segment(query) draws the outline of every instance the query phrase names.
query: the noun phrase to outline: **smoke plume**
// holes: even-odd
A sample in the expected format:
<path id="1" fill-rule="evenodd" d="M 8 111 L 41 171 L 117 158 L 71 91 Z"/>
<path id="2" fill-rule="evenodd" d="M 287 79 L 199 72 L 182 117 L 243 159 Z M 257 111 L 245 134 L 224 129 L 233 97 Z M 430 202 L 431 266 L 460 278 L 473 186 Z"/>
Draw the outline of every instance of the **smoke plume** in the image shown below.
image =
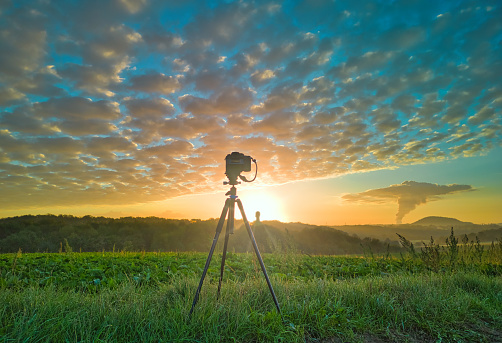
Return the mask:
<path id="1" fill-rule="evenodd" d="M 456 184 L 446 185 L 441 185 L 422 182 L 408 181 L 404 181 L 403 183 L 383 188 L 368 190 L 360 193 L 346 194 L 342 196 L 343 200 L 358 202 L 381 203 L 396 199 L 398 204 L 398 211 L 396 215 L 396 223 L 401 225 L 403 217 L 412 211 L 419 205 L 424 204 L 432 200 L 439 200 L 444 195 L 465 191 L 471 191 L 475 189 L 469 185 L 460 185 Z"/>

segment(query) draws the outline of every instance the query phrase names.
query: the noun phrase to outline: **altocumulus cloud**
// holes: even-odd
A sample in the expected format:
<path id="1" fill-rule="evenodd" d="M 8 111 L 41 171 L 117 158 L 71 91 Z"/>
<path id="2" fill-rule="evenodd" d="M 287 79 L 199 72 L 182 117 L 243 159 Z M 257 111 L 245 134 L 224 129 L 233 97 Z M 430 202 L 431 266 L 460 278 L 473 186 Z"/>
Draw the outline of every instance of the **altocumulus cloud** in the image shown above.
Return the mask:
<path id="1" fill-rule="evenodd" d="M 53 205 L 119 204 L 159 200 L 186 194 L 212 191 L 221 184 L 223 156 L 232 151 L 241 151 L 259 159 L 261 174 L 258 182 L 269 184 L 324 177 L 483 154 L 501 143 L 502 69 L 502 3 L 490 1 L 364 1 L 349 2 L 327 1 L 245 1 L 177 2 L 153 0 L 62 0 L 40 1 L 0 1 L 0 207 L 6 209 Z M 406 188 L 421 188 L 410 185 L 391 188 L 400 203 L 398 218 L 436 194 L 432 191 L 407 201 Z"/>
<path id="2" fill-rule="evenodd" d="M 424 204 L 432 200 L 439 200 L 444 195 L 465 191 L 470 191 L 474 190 L 472 186 L 468 185 L 460 185 L 456 184 L 446 185 L 441 185 L 422 182 L 409 181 L 405 181 L 398 185 L 392 185 L 386 188 L 372 189 L 359 193 L 342 195 L 342 198 L 347 201 L 367 203 L 378 203 L 392 201 L 397 201 L 398 205 L 398 211 L 396 215 L 396 223 L 400 225 L 404 216 L 412 211 L 419 205 Z"/>

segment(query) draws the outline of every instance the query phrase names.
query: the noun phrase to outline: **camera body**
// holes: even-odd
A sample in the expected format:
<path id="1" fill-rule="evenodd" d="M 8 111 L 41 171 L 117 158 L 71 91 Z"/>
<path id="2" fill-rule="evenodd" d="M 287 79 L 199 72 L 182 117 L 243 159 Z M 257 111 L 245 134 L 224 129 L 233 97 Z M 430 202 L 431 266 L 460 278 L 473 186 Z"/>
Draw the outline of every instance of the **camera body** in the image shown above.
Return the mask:
<path id="1" fill-rule="evenodd" d="M 229 184 L 237 184 L 237 179 L 242 172 L 247 172 L 251 171 L 251 163 L 252 159 L 251 157 L 238 152 L 233 152 L 225 157 L 226 163 L 226 171 L 225 173 L 230 181 Z"/>

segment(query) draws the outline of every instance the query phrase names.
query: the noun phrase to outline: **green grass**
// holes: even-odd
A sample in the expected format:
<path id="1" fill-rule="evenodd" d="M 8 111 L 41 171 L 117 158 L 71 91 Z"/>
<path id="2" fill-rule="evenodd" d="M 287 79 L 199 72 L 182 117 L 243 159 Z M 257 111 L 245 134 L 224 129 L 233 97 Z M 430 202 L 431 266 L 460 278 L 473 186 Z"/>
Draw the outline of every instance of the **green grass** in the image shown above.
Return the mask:
<path id="1" fill-rule="evenodd" d="M 147 253 L 143 252 L 75 253 L 68 246 L 64 254 L 0 254 L 0 342 L 325 342 L 502 342 L 502 240 L 486 248 L 477 242 L 458 242 L 452 234 L 444 247 L 432 241 L 419 250 L 401 236 L 402 244 L 409 252 L 398 256 L 375 256 L 369 251 L 365 257 L 345 256 L 315 256 L 296 254 L 264 254 L 264 260 L 282 311 L 284 322 L 277 312 L 255 255 L 228 253 L 221 296 L 217 301 L 216 294 L 221 256 L 216 253 L 209 268 L 198 303 L 190 321 L 188 315 L 207 255 L 200 253 Z"/>
<path id="2" fill-rule="evenodd" d="M 44 287 L 52 284 L 63 289 L 72 289 L 82 291 L 95 291 L 105 288 L 113 288 L 122 283 L 133 283 L 143 285 L 155 285 L 161 283 L 170 283 L 173 279 L 185 276 L 200 276 L 207 257 L 205 253 L 68 253 L 6 254 L 0 255 L 0 288 L 16 288 L 30 286 Z M 341 279 L 388 273 L 408 268 L 408 263 L 395 259 L 367 259 L 359 257 L 327 256 L 313 256 L 294 254 L 264 254 L 263 256 L 269 275 L 288 280 L 307 280 L 320 278 Z M 252 275 L 261 275 L 260 266 L 254 254 L 242 254 L 228 253 L 225 267 L 225 278 L 237 281 L 243 280 Z M 208 278 L 217 279 L 219 275 L 221 256 L 214 256 L 209 269 Z"/>
<path id="3" fill-rule="evenodd" d="M 380 341 L 411 342 L 502 342 L 502 282 L 500 265 L 487 257 L 467 263 L 452 263 L 448 255 L 441 257 L 433 269 L 417 256 L 365 258 L 287 254 L 265 255 L 264 259 L 285 320 L 284 324 L 277 312 L 255 257 L 250 254 L 229 254 L 221 296 L 217 302 L 216 295 L 220 256 L 215 254 L 191 320 L 187 319 L 206 255 L 191 253 L 92 253 L 24 254 L 0 254 L 0 342 L 346 342 L 376 342 Z"/>
<path id="4" fill-rule="evenodd" d="M 4 289 L 0 294 L 0 342 L 221 342 L 313 342 L 325 339 L 329 341 L 363 341 L 369 337 L 398 342 L 431 341 L 493 342 L 502 340 L 502 279 L 472 273 L 439 274 L 424 273 L 419 275 L 399 274 L 388 277 L 366 277 L 342 281 L 322 279 L 303 281 L 288 281 L 272 278 L 286 323 L 282 323 L 281 318 L 276 311 L 265 283 L 259 278 L 248 278 L 241 282 L 229 281 L 224 283 L 220 300 L 216 300 L 216 284 L 210 282 L 204 285 L 200 300 L 191 319 L 187 318 L 198 279 L 193 277 L 180 277 L 169 284 L 151 287 L 125 283 L 114 289 L 104 289 L 97 293 L 62 291 L 53 286 L 43 288 L 31 286 L 23 289 Z"/>

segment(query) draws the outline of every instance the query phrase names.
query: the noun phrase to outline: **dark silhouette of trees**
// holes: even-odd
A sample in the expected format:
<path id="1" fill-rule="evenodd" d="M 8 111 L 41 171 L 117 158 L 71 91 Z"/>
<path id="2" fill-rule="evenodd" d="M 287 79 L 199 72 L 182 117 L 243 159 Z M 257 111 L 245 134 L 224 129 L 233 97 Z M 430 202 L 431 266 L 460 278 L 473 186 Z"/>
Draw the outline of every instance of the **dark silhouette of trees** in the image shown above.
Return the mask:
<path id="1" fill-rule="evenodd" d="M 201 220 L 197 219 L 187 220 L 166 219 L 154 217 L 141 218 L 127 217 L 118 219 L 88 216 L 80 217 L 65 215 L 28 215 L 16 217 L 0 219 L 0 253 L 16 252 L 20 249 L 24 252 L 58 252 L 70 247 L 74 252 L 105 251 L 192 251 L 207 252 L 211 245 L 218 219 Z M 277 252 L 302 252 L 312 254 L 362 254 L 367 249 L 375 253 L 388 251 L 388 243 L 374 239 L 362 239 L 332 228 L 311 226 L 288 231 L 287 227 L 282 229 L 260 222 L 256 222 L 253 229 L 256 240 L 262 253 Z M 240 252 L 249 252 L 253 250 L 247 231 L 241 220 L 236 220 L 235 225 L 235 233 L 229 237 L 229 251 Z M 224 226 L 220 238 L 224 238 L 226 225 Z M 393 251 L 399 250 L 399 246 L 391 246 Z M 224 239 L 220 239 L 218 244 L 223 243 Z"/>

